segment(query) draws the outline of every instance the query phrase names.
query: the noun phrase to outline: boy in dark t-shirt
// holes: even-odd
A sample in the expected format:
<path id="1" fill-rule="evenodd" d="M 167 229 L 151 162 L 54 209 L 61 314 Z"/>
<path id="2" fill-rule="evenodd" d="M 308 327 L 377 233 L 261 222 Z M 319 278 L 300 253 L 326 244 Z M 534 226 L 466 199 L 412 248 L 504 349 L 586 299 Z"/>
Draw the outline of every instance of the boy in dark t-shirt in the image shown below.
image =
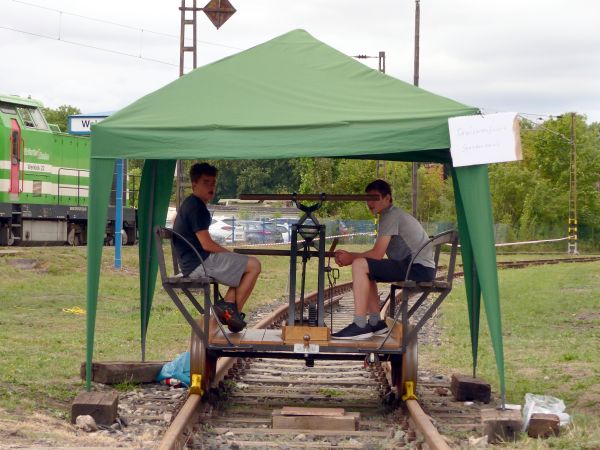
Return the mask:
<path id="1" fill-rule="evenodd" d="M 345 339 L 352 340 L 367 339 L 374 335 L 385 334 L 388 330 L 386 323 L 379 317 L 379 298 L 376 281 L 390 282 L 405 279 L 409 263 L 416 254 L 408 279 L 416 281 L 431 281 L 435 274 L 435 266 L 431 244 L 417 254 L 420 248 L 427 243 L 429 238 L 422 226 L 414 217 L 401 209 L 393 206 L 391 188 L 389 184 L 383 180 L 375 180 L 366 187 L 365 193 L 379 196 L 379 200 L 368 200 L 367 205 L 372 214 L 379 215 L 379 226 L 376 240 L 373 249 L 360 253 L 338 250 L 335 254 L 335 262 L 341 266 L 352 265 L 353 290 L 355 310 L 354 321 L 343 329 L 331 335 L 332 339 Z"/>
<path id="2" fill-rule="evenodd" d="M 253 289 L 261 270 L 260 261 L 256 258 L 231 252 L 214 241 L 208 232 L 211 221 L 211 216 L 206 204 L 214 197 L 218 170 L 213 166 L 206 163 L 195 163 L 190 170 L 190 177 L 192 185 L 192 194 L 182 202 L 174 223 L 174 231 L 185 238 L 186 242 L 176 236 L 173 241 L 180 263 L 183 275 L 191 278 L 208 276 L 229 287 L 223 300 L 215 300 L 214 309 L 220 321 L 228 325 L 229 329 L 234 332 L 240 332 L 246 325 L 240 312 Z M 201 261 L 189 244 L 196 250 L 202 259 Z"/>

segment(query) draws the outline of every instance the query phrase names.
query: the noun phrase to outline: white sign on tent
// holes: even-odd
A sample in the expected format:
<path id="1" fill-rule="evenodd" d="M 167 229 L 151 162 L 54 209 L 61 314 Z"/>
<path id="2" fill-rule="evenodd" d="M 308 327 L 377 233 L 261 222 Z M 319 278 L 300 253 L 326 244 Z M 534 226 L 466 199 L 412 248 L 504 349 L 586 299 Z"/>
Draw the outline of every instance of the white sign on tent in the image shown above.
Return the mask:
<path id="1" fill-rule="evenodd" d="M 512 112 L 494 114 L 456 117 L 448 119 L 451 145 L 451 154 L 454 167 L 522 160 L 519 120 L 516 113 Z"/>

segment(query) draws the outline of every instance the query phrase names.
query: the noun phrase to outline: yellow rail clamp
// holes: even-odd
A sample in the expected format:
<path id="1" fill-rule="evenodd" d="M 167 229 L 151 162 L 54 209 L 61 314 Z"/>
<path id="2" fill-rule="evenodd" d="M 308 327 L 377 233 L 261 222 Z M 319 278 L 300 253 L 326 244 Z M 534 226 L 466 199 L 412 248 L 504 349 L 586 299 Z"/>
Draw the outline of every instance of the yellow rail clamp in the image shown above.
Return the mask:
<path id="1" fill-rule="evenodd" d="M 417 398 L 414 391 L 414 382 L 412 381 L 406 381 L 405 384 L 406 394 L 403 395 L 402 398 L 403 401 L 410 400 L 417 400 Z"/>
<path id="2" fill-rule="evenodd" d="M 204 393 L 201 386 L 202 379 L 202 375 L 198 374 L 192 374 L 191 379 L 190 394 L 196 394 L 202 396 Z"/>

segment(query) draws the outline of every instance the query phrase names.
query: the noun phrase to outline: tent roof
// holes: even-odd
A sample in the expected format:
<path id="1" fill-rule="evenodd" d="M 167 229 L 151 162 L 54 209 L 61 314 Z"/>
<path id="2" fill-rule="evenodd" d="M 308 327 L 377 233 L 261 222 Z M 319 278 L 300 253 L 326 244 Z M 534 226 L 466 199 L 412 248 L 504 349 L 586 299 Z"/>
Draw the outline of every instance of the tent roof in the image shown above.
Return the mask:
<path id="1" fill-rule="evenodd" d="M 206 159 L 268 159 L 298 157 L 332 156 L 377 158 L 386 154 L 388 159 L 449 161 L 447 117 L 476 114 L 478 110 L 426 91 L 372 69 L 316 39 L 304 30 L 295 30 L 250 49 L 195 70 L 160 89 L 142 98 L 93 127 L 92 158 L 161 159 L 195 159 L 200 156 Z M 417 151 L 426 153 L 421 155 L 399 153 Z"/>
<path id="2" fill-rule="evenodd" d="M 103 240 L 106 230 L 107 212 L 115 159 L 145 159 L 140 190 L 138 219 L 139 231 L 142 355 L 157 276 L 156 249 L 152 239 L 153 226 L 164 224 L 171 192 L 176 159 L 265 159 L 321 156 L 396 160 L 450 162 L 448 117 L 479 113 L 476 109 L 433 94 L 373 70 L 317 40 L 302 30 L 295 30 L 258 46 L 196 70 L 132 104 L 92 127 L 92 157 L 90 167 L 90 204 L 88 212 L 88 250 L 86 388 L 90 389 L 94 333 Z M 452 168 L 468 300 L 473 353 L 475 363 L 479 329 L 480 298 L 483 294 L 500 379 L 501 391 L 505 391 L 500 308 L 487 165 Z"/>

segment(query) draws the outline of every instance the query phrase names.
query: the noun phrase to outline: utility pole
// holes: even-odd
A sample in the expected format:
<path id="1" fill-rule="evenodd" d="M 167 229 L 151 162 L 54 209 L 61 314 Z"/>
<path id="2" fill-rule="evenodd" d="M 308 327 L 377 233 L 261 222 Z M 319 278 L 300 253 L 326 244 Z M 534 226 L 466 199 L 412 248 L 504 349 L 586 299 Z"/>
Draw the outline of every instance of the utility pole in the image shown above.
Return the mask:
<path id="1" fill-rule="evenodd" d="M 569 189 L 569 206 L 568 229 L 568 254 L 578 255 L 577 242 L 578 237 L 577 214 L 577 191 L 576 168 L 576 135 L 575 131 L 576 119 L 576 115 L 573 111 L 571 115 L 570 155 Z"/>
<path id="2" fill-rule="evenodd" d="M 385 51 L 380 51 L 377 56 L 371 56 L 363 54 L 356 55 L 352 56 L 353 58 L 360 59 L 378 58 L 378 70 L 383 73 L 387 70 L 385 69 L 386 65 L 386 58 Z M 376 178 L 380 178 L 380 166 L 384 175 L 386 172 L 385 161 L 376 160 Z"/>
<path id="3" fill-rule="evenodd" d="M 419 86 L 419 58 L 420 24 L 420 0 L 415 0 L 415 32 L 414 55 L 414 77 L 413 82 L 414 86 Z M 412 215 L 417 218 L 417 202 L 418 180 L 418 163 L 414 162 L 412 164 L 412 204 Z"/>

